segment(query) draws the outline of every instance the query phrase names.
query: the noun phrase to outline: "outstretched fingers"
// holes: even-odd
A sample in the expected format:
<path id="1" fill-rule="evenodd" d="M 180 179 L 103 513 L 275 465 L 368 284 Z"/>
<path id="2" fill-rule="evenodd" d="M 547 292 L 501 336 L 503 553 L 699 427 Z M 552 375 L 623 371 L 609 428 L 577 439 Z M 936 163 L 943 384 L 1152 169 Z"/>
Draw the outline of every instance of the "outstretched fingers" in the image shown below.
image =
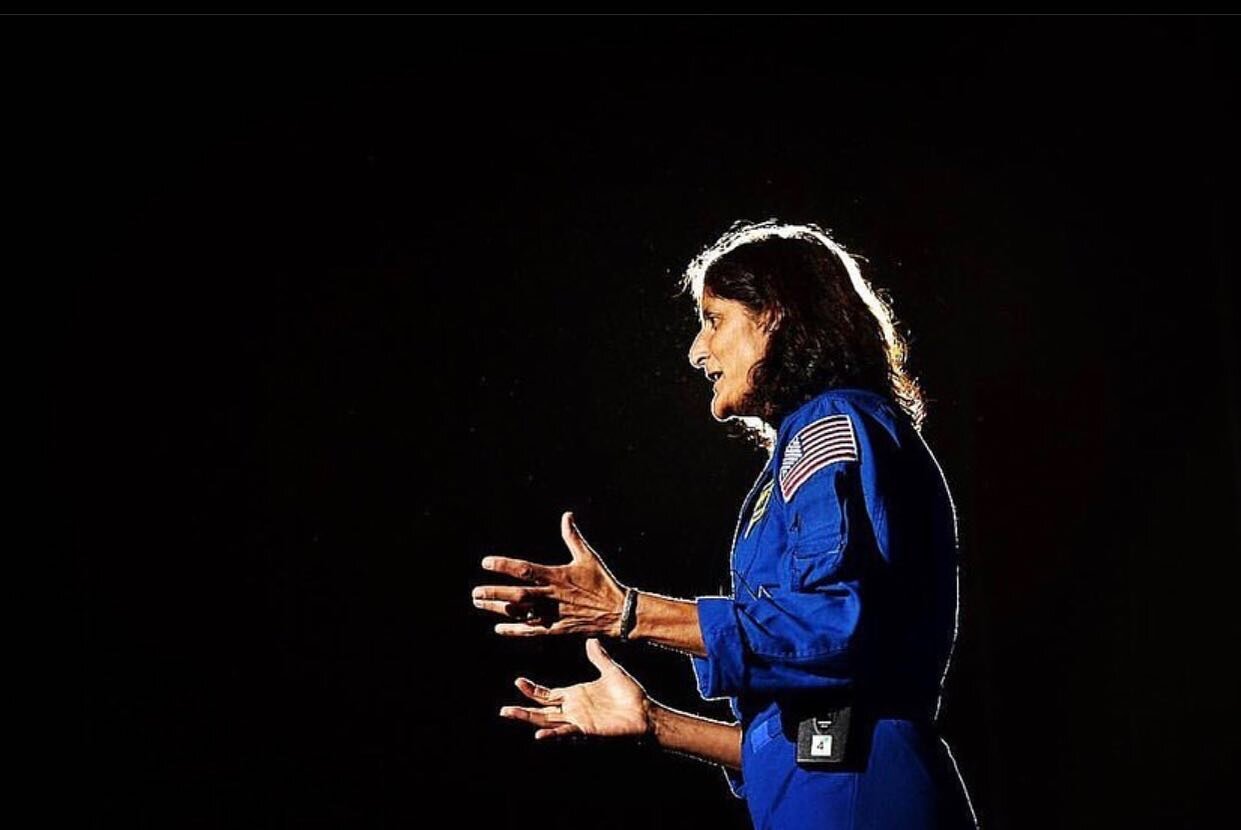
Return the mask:
<path id="1" fill-rule="evenodd" d="M 500 623 L 495 625 L 494 630 L 496 634 L 513 637 L 533 637 L 542 636 L 554 633 L 560 633 L 563 629 L 550 625 L 539 624 L 539 618 L 535 618 L 531 623 Z"/>
<path id="2" fill-rule="evenodd" d="M 532 681 L 524 677 L 519 677 L 514 681 L 516 686 L 523 695 L 546 706 L 560 705 L 563 699 L 559 690 L 554 690 Z"/>
<path id="3" fill-rule="evenodd" d="M 509 586 L 486 585 L 473 588 L 472 597 L 478 600 L 495 600 L 513 603 L 529 603 L 541 598 L 552 596 L 555 590 L 554 586 Z"/>
<path id="4" fill-rule="evenodd" d="M 550 576 L 553 568 L 524 560 L 495 556 L 487 556 L 480 562 L 483 569 L 504 574 L 528 582 L 545 585 L 551 581 Z"/>
<path id="5" fill-rule="evenodd" d="M 563 690 L 549 688 L 523 677 L 517 677 L 514 683 L 524 696 L 543 705 L 538 707 L 505 706 L 500 709 L 500 716 L 530 723 L 538 728 L 535 734 L 536 739 L 541 739 L 564 736 L 580 732 L 578 728 L 566 719 L 563 710 Z"/>
<path id="6" fill-rule="evenodd" d="M 558 706 L 538 708 L 530 707 L 504 706 L 499 711 L 500 716 L 512 719 L 525 721 L 539 727 L 554 728 L 566 724 L 563 713 Z"/>
<path id="7" fill-rule="evenodd" d="M 529 606 L 498 600 L 486 600 L 475 598 L 473 603 L 476 608 L 511 618 L 524 618 L 530 610 Z"/>
<path id="8" fill-rule="evenodd" d="M 536 740 L 541 740 L 558 737 L 565 737 L 577 734 L 581 734 L 581 730 L 570 722 L 553 728 L 545 728 L 537 730 L 534 736 Z"/>
<path id="9" fill-rule="evenodd" d="M 504 616 L 522 619 L 527 617 L 527 612 L 534 610 L 538 602 L 554 599 L 554 586 L 494 586 L 488 585 L 474 588 L 472 592 L 472 600 L 475 607 L 485 611 L 489 611 Z"/>

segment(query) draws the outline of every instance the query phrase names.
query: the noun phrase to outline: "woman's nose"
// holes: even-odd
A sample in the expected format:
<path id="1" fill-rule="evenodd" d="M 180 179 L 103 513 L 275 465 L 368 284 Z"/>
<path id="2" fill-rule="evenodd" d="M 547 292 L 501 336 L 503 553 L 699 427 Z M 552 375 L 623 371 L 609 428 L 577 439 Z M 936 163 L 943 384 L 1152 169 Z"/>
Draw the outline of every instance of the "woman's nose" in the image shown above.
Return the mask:
<path id="1" fill-rule="evenodd" d="M 693 340 L 688 355 L 690 364 L 696 368 L 701 368 L 707 357 L 707 351 L 703 342 L 703 333 L 700 331 Z"/>

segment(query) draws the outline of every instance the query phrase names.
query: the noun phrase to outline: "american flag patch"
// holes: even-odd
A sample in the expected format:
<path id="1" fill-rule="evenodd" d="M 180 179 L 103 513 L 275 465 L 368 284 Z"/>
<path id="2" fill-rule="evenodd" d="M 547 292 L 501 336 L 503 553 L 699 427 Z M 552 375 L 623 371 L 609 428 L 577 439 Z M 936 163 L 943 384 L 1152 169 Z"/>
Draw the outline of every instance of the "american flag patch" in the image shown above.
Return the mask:
<path id="1" fill-rule="evenodd" d="M 786 447 L 778 476 L 782 495 L 786 503 L 790 501 L 799 487 L 817 471 L 833 463 L 859 460 L 855 434 L 850 417 L 844 414 L 826 416 L 802 428 L 793 438 Z"/>

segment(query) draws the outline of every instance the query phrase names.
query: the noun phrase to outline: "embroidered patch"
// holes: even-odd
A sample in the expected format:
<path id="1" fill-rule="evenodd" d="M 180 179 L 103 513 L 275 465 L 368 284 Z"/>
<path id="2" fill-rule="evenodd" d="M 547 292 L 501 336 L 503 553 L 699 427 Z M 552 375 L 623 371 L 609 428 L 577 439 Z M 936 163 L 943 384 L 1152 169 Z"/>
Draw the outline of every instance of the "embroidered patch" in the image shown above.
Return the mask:
<path id="1" fill-rule="evenodd" d="M 833 463 L 859 460 L 855 434 L 850 417 L 844 413 L 825 417 L 802 428 L 787 445 L 780 468 L 779 479 L 782 495 L 786 503 L 790 501 L 799 487 L 817 471 Z"/>
<path id="2" fill-rule="evenodd" d="M 751 517 L 746 528 L 744 536 L 748 538 L 749 533 L 765 514 L 769 503 L 773 485 L 773 481 L 768 481 L 759 494 L 752 510 Z"/>

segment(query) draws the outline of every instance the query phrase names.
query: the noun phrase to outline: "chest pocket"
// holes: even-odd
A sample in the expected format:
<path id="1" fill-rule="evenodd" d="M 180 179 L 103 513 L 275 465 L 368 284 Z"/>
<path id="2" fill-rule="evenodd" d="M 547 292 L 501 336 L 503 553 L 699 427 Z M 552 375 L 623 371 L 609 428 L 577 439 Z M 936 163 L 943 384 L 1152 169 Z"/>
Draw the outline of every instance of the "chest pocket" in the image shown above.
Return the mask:
<path id="1" fill-rule="evenodd" d="M 788 532 L 786 561 L 788 584 L 792 591 L 815 591 L 830 583 L 840 581 L 850 540 L 851 510 L 855 500 L 852 490 L 853 477 L 849 467 L 839 465 L 820 472 L 797 491 L 791 504 L 786 505 Z"/>

